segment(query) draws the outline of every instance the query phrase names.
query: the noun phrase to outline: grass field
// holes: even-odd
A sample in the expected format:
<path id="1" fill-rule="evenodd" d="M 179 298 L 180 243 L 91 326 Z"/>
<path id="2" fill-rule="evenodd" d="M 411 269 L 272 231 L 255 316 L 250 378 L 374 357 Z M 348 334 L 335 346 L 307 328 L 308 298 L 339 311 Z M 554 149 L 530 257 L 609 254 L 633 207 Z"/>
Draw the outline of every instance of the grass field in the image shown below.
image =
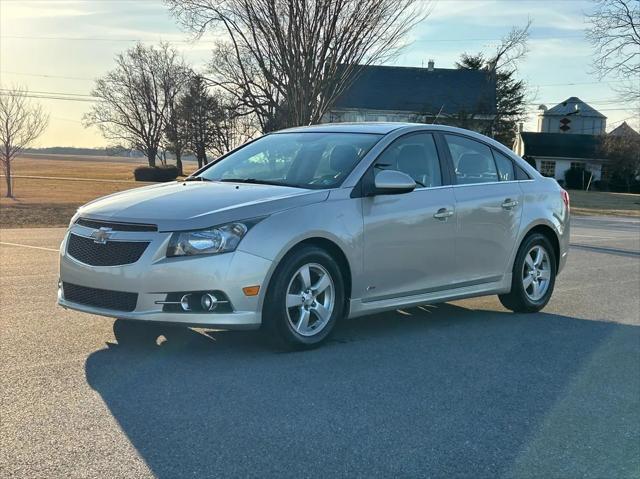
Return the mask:
<path id="1" fill-rule="evenodd" d="M 616 193 L 592 191 L 569 190 L 571 205 L 571 210 L 572 214 L 581 215 L 608 215 L 617 216 L 640 217 L 640 195 L 636 194 Z"/>
<path id="2" fill-rule="evenodd" d="M 66 226 L 78 207 L 91 200 L 112 193 L 142 186 L 148 184 L 134 181 L 133 172 L 136 166 L 145 164 L 144 158 L 137 161 L 129 158 L 118 159 L 83 157 L 62 159 L 58 156 L 53 157 L 44 156 L 36 158 L 32 157 L 19 158 L 14 161 L 14 199 L 5 198 L 6 190 L 5 177 L 0 178 L 0 227 L 7 228 L 13 227 Z M 185 171 L 193 171 L 193 166 L 186 166 Z M 22 176 L 37 176 L 46 178 L 26 178 Z"/>
<path id="3" fill-rule="evenodd" d="M 93 157 L 65 157 L 53 156 L 31 156 L 17 159 L 14 163 L 14 189 L 15 199 L 5 198 L 6 190 L 5 179 L 0 177 L 0 228 L 25 227 L 66 226 L 74 213 L 79 206 L 95 198 L 115 192 L 146 185 L 133 179 L 133 171 L 135 167 L 144 163 L 144 159 Z M 596 192 L 570 191 L 572 210 L 572 214 L 593 215 L 610 215 L 640 217 L 640 195 Z M 193 171 L 195 166 L 188 164 L 184 167 L 186 172 Z M 24 176 L 35 176 L 47 178 L 24 178 Z"/>

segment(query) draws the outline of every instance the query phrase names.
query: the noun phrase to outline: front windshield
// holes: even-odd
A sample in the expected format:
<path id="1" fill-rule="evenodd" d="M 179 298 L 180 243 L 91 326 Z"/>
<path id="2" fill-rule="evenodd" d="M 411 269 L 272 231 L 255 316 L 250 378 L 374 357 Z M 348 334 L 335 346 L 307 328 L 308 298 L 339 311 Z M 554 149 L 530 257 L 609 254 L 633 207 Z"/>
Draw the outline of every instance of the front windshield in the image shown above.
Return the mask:
<path id="1" fill-rule="evenodd" d="M 203 180 L 273 184 L 305 188 L 331 188 L 339 186 L 359 161 L 382 136 L 373 134 L 301 132 L 266 135 L 218 161 L 197 176 Z"/>

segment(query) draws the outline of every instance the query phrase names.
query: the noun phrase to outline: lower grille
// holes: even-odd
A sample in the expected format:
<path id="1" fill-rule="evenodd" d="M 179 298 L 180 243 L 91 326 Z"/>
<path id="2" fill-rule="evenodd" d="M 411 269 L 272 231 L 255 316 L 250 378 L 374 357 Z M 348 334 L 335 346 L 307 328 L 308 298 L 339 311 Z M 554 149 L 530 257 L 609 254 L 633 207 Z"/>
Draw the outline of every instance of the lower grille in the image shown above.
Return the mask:
<path id="1" fill-rule="evenodd" d="M 150 242 L 109 241 L 103 244 L 97 243 L 91 238 L 87 238 L 79 235 L 71 234 L 69 238 L 67 250 L 68 254 L 79 261 L 85 264 L 95 266 L 113 266 L 130 264 L 136 262 L 143 254 Z"/>
<path id="2" fill-rule="evenodd" d="M 136 293 L 123 292 L 91 288 L 63 282 L 63 292 L 65 300 L 75 303 L 111 310 L 125 312 L 131 312 L 135 310 L 137 302 L 138 294 Z"/>

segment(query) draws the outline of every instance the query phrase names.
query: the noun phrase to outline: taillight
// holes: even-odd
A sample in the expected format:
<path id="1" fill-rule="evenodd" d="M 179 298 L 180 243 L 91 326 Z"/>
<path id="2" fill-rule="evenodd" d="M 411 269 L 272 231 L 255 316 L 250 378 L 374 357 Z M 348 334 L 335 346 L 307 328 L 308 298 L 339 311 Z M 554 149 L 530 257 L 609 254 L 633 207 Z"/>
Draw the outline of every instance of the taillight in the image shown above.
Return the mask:
<path id="1" fill-rule="evenodd" d="M 569 195 L 567 191 L 563 189 L 561 189 L 561 195 L 564 203 L 566 207 L 568 212 L 570 211 L 570 199 Z"/>

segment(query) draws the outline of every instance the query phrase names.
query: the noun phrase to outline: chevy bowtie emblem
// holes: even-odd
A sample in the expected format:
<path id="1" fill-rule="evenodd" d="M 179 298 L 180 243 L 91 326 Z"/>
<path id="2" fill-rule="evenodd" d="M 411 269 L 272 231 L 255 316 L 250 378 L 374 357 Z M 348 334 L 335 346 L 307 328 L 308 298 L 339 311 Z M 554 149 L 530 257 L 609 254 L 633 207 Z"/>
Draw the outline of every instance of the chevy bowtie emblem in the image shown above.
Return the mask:
<path id="1" fill-rule="evenodd" d="M 96 230 L 91 233 L 91 237 L 94 241 L 94 243 L 101 244 L 106 244 L 111 235 L 112 228 L 106 227 L 102 227 Z"/>

